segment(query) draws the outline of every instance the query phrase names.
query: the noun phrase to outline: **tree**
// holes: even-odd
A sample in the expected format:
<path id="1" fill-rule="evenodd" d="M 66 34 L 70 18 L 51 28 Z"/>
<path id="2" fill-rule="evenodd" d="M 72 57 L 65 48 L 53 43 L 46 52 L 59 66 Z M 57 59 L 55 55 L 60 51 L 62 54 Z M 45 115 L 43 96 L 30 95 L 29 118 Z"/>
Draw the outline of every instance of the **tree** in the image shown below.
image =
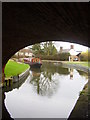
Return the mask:
<path id="1" fill-rule="evenodd" d="M 41 47 L 39 43 L 38 44 L 34 44 L 32 47 L 32 51 L 33 50 L 35 55 L 38 54 L 40 54 L 42 50 L 41 51 Z"/>
<path id="2" fill-rule="evenodd" d="M 47 42 L 45 42 L 44 45 L 44 51 L 45 55 L 49 55 L 47 56 L 51 55 L 55 55 L 57 52 L 57 50 L 53 44 L 53 42 L 51 41 Z"/>
<path id="3" fill-rule="evenodd" d="M 80 56 L 80 60 L 83 61 L 90 61 L 90 52 L 89 48 L 86 52 L 82 52 Z"/>
<path id="4" fill-rule="evenodd" d="M 45 55 L 49 54 L 48 43 L 49 42 L 45 42 L 44 45 L 44 53 Z"/>
<path id="5" fill-rule="evenodd" d="M 52 41 L 48 42 L 44 42 L 44 44 L 40 43 L 42 44 L 37 43 L 39 44 L 34 44 L 32 47 L 32 49 L 35 55 L 37 55 L 39 57 L 41 56 L 39 55 L 46 56 L 44 55 L 48 56 L 52 55 L 52 56 L 56 54 L 57 52 L 57 50 L 54 45 Z"/>
<path id="6" fill-rule="evenodd" d="M 57 50 L 55 46 L 53 45 L 52 51 L 52 55 L 55 55 L 57 52 Z"/>

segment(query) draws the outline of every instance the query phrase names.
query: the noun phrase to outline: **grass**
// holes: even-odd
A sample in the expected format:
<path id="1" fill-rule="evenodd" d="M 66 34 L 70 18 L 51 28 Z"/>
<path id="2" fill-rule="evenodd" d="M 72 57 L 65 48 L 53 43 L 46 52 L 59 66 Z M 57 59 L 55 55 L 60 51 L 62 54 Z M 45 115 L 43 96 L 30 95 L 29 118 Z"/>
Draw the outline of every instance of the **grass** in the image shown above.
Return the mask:
<path id="1" fill-rule="evenodd" d="M 90 67 L 90 62 L 79 62 L 77 61 L 73 62 L 75 61 L 71 62 L 71 61 L 66 63 L 71 64 L 76 64 L 81 65 L 86 67 Z"/>
<path id="2" fill-rule="evenodd" d="M 21 64 L 14 61 L 9 60 L 6 65 L 5 67 L 4 74 L 5 72 L 5 77 L 9 77 L 18 75 L 25 71 L 26 70 L 30 67 L 28 64 L 24 64 L 24 63 Z"/>

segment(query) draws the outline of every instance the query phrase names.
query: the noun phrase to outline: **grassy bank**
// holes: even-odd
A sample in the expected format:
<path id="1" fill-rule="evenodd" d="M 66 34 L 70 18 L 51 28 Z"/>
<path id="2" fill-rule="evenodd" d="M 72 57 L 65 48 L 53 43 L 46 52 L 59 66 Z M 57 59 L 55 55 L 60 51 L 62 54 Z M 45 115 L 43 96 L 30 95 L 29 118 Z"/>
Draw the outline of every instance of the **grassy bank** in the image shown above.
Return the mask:
<path id="1" fill-rule="evenodd" d="M 21 63 L 23 64 L 19 63 L 18 63 L 14 61 L 9 60 L 6 65 L 5 68 L 5 72 L 4 70 L 5 74 L 5 77 L 9 77 L 19 75 L 20 74 L 29 68 L 30 66 L 27 64 Z"/>
<path id="2" fill-rule="evenodd" d="M 72 61 L 74 62 L 69 61 L 71 62 L 68 61 L 64 63 L 71 64 L 76 64 L 87 67 L 90 67 L 90 62 L 82 62 L 74 61 L 76 62 Z"/>
<path id="3" fill-rule="evenodd" d="M 90 67 L 90 62 L 85 62 L 79 61 L 81 62 L 77 61 L 72 61 L 74 62 L 70 61 L 62 61 L 50 60 L 41 60 L 44 62 L 53 62 L 62 63 L 71 64 L 75 64 L 87 67 Z"/>

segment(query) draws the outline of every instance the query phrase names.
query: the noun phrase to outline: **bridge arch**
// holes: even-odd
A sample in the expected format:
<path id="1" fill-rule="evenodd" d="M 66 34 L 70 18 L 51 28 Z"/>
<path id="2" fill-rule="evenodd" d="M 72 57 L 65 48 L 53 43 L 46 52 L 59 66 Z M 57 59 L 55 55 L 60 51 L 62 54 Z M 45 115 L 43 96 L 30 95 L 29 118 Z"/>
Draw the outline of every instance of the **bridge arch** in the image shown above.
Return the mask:
<path id="1" fill-rule="evenodd" d="M 88 43 L 88 3 L 59 3 L 53 3 L 55 2 L 49 3 L 43 3 L 45 2 L 37 3 L 20 3 L 16 2 L 18 3 L 3 3 L 2 8 L 2 41 L 3 39 L 2 46 L 3 44 L 2 53 L 2 58 L 3 66 L 11 56 L 16 52 L 22 48 L 23 48 L 29 45 L 46 41 L 62 41 L 76 43 L 84 45 L 90 47 L 90 46 Z"/>

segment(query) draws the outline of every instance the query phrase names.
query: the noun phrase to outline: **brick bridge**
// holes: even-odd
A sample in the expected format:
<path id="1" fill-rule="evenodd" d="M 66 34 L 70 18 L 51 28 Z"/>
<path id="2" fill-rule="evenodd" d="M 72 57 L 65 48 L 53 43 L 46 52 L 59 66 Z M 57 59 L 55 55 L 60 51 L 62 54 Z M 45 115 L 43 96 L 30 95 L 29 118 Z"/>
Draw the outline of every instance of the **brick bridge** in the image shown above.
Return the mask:
<path id="1" fill-rule="evenodd" d="M 2 53 L 2 58 L 3 66 L 11 56 L 16 52 L 22 48 L 29 45 L 40 42 L 45 41 L 51 40 L 62 41 L 77 43 L 90 47 L 90 45 L 88 42 L 88 26 L 89 6 L 87 2 L 85 3 L 81 2 L 73 3 L 75 2 L 67 3 L 60 2 L 58 3 L 51 2 L 49 3 L 44 2 L 38 3 L 40 2 L 26 3 L 17 3 L 19 2 L 13 3 L 8 3 L 2 3 L 2 46 L 3 44 Z"/>

